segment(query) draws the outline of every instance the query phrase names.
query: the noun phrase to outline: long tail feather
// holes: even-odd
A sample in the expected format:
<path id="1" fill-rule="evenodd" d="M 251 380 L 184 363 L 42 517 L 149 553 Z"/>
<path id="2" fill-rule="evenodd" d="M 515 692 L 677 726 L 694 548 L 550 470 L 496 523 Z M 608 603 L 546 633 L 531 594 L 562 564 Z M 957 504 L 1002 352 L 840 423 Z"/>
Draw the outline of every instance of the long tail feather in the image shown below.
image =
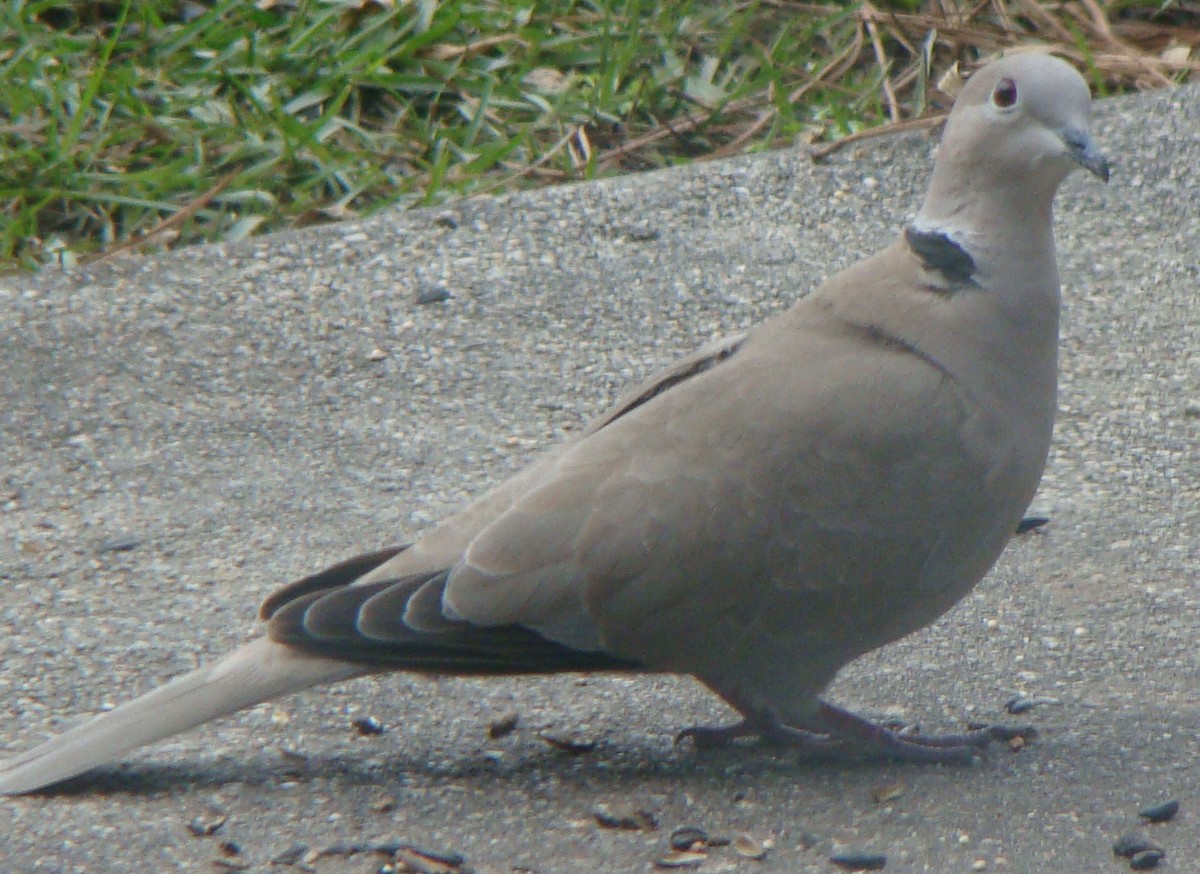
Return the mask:
<path id="1" fill-rule="evenodd" d="M 312 656 L 263 638 L 240 648 L 217 663 L 192 672 L 11 759 L 0 763 L 0 796 L 27 793 L 68 779 L 140 746 L 178 734 L 187 729 L 275 697 L 323 683 L 335 682 L 369 672 L 363 666 Z"/>

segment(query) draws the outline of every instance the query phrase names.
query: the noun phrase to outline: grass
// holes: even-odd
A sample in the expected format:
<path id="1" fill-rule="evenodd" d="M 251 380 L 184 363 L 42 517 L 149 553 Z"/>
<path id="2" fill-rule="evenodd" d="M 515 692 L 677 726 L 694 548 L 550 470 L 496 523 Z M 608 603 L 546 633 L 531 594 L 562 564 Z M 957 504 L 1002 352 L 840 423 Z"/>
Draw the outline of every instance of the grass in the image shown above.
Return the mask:
<path id="1" fill-rule="evenodd" d="M 934 87 L 948 70 L 968 71 L 990 53 L 1035 42 L 1049 45 L 1084 68 L 1101 94 L 1166 85 L 1200 71 L 1200 4 L 1193 0 L 880 0 L 864 2 L 629 0 L 442 0 L 216 0 L 81 2 L 0 0 L 0 270 L 82 260 L 121 251 L 244 237 L 253 233 L 366 214 L 388 204 L 416 205 L 524 186 L 587 178 L 806 142 L 835 143 L 870 129 L 920 124 L 949 102 Z"/>

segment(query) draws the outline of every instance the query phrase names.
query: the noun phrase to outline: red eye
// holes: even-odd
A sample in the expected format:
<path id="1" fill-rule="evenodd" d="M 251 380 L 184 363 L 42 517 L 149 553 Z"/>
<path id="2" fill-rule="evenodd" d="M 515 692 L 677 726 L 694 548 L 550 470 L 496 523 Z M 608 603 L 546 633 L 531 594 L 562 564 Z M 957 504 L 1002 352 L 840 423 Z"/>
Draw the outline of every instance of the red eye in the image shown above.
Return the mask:
<path id="1" fill-rule="evenodd" d="M 1017 100 L 1017 88 L 1015 82 L 1010 78 L 1004 77 L 995 86 L 992 96 L 992 100 L 995 105 L 1000 108 L 1008 108 L 1013 106 Z"/>

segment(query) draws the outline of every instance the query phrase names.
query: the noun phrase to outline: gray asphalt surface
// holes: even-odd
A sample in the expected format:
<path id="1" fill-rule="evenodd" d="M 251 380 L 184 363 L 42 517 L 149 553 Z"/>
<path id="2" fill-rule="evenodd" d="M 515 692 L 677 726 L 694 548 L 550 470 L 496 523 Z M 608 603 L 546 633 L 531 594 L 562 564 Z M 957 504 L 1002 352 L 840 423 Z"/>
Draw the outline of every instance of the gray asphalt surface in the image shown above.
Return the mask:
<path id="1" fill-rule="evenodd" d="M 730 717 L 713 697 L 688 679 L 589 677 L 479 681 L 385 677 L 291 697 L 166 742 L 49 795 L 0 800 L 0 853 L 6 872 L 210 871 L 218 858 L 259 871 L 284 850 L 392 840 L 461 853 L 476 872 L 648 872 L 678 825 L 774 841 L 762 862 L 715 848 L 700 871 L 831 872 L 830 852 L 845 848 L 886 853 L 888 872 L 1125 871 L 1110 849 L 1119 834 L 1140 830 L 1168 850 L 1168 870 L 1200 872 L 1200 298 L 1200 89 L 1100 103 L 1096 134 L 1117 165 L 1109 187 L 1077 174 L 1058 197 L 1059 254 L 1064 294 L 1061 409 L 1052 460 L 1034 510 L 1052 517 L 1044 531 L 1015 539 L 993 574 L 934 627 L 851 665 L 830 697 L 869 716 L 899 716 L 937 732 L 974 720 L 1030 721 L 1042 736 L 1022 752 L 998 750 L 977 769 L 814 764 L 759 746 L 702 754 L 671 744 L 679 728 Z M 919 203 L 931 161 L 932 140 L 917 135 L 869 144 L 814 167 L 802 153 L 774 154 L 373 219 L 62 273 L 0 278 L 0 756 L 217 655 L 254 634 L 256 603 L 277 585 L 356 552 L 404 540 L 575 429 L 640 376 L 707 339 L 751 324 L 891 238 Z M 601 829 L 591 814 L 596 803 L 627 804 L 655 815 L 653 831 Z M 317 871 L 377 871 L 382 858 L 359 853 L 315 860 Z M 1174 822 L 1141 828 L 1137 809 L 1173 797 L 1182 803 Z M 1003 704 L 1016 693 L 1055 699 L 1017 718 Z M 596 744 L 574 756 L 539 739 L 539 733 Z M 490 740 L 488 725 L 510 711 L 520 716 L 512 734 Z M 369 714 L 385 725 L 382 736 L 360 737 L 350 723 Z M 188 823 L 229 817 L 213 836 L 194 836 Z M 440 285 L 453 297 L 419 306 L 415 296 Z"/>

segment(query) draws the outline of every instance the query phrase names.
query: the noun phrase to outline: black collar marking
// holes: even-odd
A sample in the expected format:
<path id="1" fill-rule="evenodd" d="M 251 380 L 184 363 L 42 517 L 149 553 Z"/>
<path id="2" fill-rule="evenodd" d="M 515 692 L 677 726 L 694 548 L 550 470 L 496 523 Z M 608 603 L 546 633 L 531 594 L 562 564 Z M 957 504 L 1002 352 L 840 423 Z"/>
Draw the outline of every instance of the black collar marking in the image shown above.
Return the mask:
<path id="1" fill-rule="evenodd" d="M 958 284 L 977 285 L 974 276 L 976 265 L 970 255 L 958 244 L 943 233 L 921 231 L 910 225 L 904 232 L 906 241 L 911 250 L 919 257 L 926 268 L 938 271 L 952 283 Z"/>

